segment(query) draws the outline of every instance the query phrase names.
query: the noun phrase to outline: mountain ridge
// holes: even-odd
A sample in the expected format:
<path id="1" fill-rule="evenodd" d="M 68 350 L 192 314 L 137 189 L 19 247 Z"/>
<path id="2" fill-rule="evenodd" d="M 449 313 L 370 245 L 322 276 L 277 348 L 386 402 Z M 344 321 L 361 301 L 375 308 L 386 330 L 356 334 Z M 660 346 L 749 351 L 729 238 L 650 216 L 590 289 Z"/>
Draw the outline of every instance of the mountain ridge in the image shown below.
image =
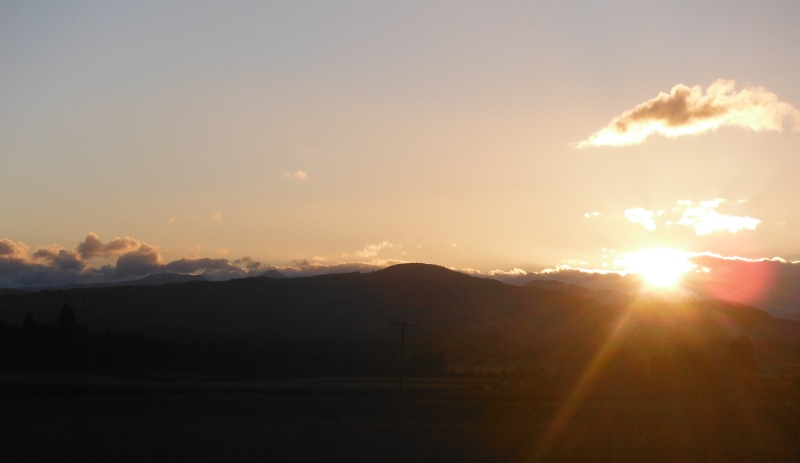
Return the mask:
<path id="1" fill-rule="evenodd" d="M 92 332 L 127 331 L 161 337 L 246 342 L 280 338 L 304 338 L 393 339 L 398 335 L 389 320 L 406 319 L 420 324 L 408 334 L 450 353 L 454 357 L 498 357 L 549 358 L 552 364 L 577 356 L 588 356 L 623 329 L 625 342 L 641 355 L 654 352 L 666 343 L 683 343 L 695 349 L 716 353 L 733 338 L 746 333 L 764 352 L 792 356 L 800 334 L 800 323 L 776 318 L 759 309 L 716 301 L 672 302 L 656 298 L 639 298 L 632 301 L 606 301 L 534 287 L 509 285 L 495 280 L 475 277 L 430 264 L 403 264 L 368 273 L 332 274 L 284 279 L 253 277 L 219 282 L 201 281 L 155 286 L 125 286 L 55 290 L 18 294 L 0 294 L 0 321 L 19 325 L 28 311 L 37 322 L 54 322 L 65 302 L 73 307 L 78 321 Z"/>

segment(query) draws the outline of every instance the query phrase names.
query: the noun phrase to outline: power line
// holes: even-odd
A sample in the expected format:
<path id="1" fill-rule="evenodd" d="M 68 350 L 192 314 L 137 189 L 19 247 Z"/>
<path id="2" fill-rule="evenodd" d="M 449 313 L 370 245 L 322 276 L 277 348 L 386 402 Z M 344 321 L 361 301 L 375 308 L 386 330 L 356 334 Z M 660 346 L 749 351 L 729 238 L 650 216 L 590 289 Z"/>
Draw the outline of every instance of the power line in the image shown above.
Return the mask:
<path id="1" fill-rule="evenodd" d="M 401 327 L 400 332 L 400 353 L 398 377 L 398 386 L 401 391 L 403 387 L 404 359 L 404 352 L 405 334 L 405 330 L 407 326 L 418 326 L 419 323 L 408 323 L 406 319 L 401 322 L 394 322 L 390 320 L 390 325 L 398 325 Z"/>

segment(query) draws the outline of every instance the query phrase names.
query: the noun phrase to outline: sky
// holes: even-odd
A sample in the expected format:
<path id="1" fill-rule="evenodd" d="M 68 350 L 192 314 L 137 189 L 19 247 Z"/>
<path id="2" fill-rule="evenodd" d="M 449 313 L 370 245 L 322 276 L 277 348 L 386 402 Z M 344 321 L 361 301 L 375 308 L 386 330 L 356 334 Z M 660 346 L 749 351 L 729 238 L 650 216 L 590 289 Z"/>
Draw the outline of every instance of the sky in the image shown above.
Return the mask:
<path id="1" fill-rule="evenodd" d="M 549 269 L 620 269 L 637 252 L 657 247 L 722 258 L 800 260 L 800 115 L 798 2 L 761 2 L 257 2 L 0 2 L 0 261 L 0 286 L 130 277 L 155 270 L 247 274 L 268 268 L 329 270 L 379 267 L 398 262 L 427 262 L 478 274 L 529 274 Z"/>

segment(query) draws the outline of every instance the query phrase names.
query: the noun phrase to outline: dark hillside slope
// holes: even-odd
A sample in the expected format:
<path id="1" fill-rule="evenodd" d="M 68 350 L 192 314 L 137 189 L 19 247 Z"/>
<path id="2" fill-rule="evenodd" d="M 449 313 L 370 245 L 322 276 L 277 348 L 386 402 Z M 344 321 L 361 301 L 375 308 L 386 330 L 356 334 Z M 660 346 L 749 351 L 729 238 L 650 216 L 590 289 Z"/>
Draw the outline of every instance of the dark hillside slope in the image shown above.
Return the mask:
<path id="1" fill-rule="evenodd" d="M 648 355 L 671 343 L 710 352 L 721 352 L 730 340 L 742 333 L 752 337 L 758 346 L 767 346 L 770 352 L 792 351 L 800 338 L 799 323 L 776 319 L 757 309 L 715 302 L 688 304 L 643 299 L 629 304 L 604 304 L 581 297 L 534 287 L 511 286 L 494 280 L 473 277 L 437 266 L 422 264 L 405 264 L 366 274 L 355 273 L 281 279 L 258 277 L 220 282 L 195 282 L 149 286 L 91 288 L 0 294 L 0 320 L 19 325 L 28 311 L 37 322 L 53 322 L 65 302 L 74 308 L 78 322 L 93 332 L 128 331 L 176 339 L 207 339 L 255 342 L 278 338 L 312 338 L 327 337 L 379 339 L 396 339 L 397 328 L 388 324 L 390 319 L 420 322 L 409 334 L 446 352 L 451 357 L 523 357 L 548 356 L 554 360 L 592 355 L 611 339 L 641 355 Z"/>
<path id="2" fill-rule="evenodd" d="M 0 320 L 18 324 L 29 310 L 37 321 L 53 321 L 64 302 L 75 308 L 78 320 L 92 331 L 113 330 L 149 331 L 186 330 L 201 334 L 219 334 L 232 337 L 255 335 L 311 336 L 337 334 L 372 333 L 388 327 L 389 318 L 406 318 L 422 321 L 425 328 L 468 327 L 536 308 L 547 310 L 558 306 L 566 310 L 586 305 L 585 301 L 542 290 L 515 287 L 491 280 L 476 278 L 435 266 L 420 264 L 406 264 L 367 274 L 334 274 L 302 278 L 280 279 L 258 277 L 219 282 L 195 282 L 149 286 L 82 288 L 8 294 L 0 297 Z"/>

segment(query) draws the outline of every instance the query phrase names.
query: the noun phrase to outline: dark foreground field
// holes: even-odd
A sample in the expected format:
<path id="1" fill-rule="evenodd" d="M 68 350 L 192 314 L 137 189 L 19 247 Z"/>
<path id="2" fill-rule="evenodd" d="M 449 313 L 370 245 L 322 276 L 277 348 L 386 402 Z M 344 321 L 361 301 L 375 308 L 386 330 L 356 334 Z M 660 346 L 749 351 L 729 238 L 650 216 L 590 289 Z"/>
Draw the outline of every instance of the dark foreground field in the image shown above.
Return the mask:
<path id="1" fill-rule="evenodd" d="M 27 385 L 5 383 L 0 401 L 0 462 L 52 461 L 399 461 L 505 462 L 528 461 L 704 461 L 800 462 L 800 402 L 794 385 L 759 378 L 722 393 L 709 394 L 687 391 L 654 395 L 641 394 L 586 396 L 570 403 L 568 391 L 555 388 L 539 391 L 504 389 L 477 382 L 469 388 L 413 388 L 401 392 L 379 387 L 327 387 L 324 381 L 308 387 L 289 384 L 166 385 L 119 382 Z"/>

